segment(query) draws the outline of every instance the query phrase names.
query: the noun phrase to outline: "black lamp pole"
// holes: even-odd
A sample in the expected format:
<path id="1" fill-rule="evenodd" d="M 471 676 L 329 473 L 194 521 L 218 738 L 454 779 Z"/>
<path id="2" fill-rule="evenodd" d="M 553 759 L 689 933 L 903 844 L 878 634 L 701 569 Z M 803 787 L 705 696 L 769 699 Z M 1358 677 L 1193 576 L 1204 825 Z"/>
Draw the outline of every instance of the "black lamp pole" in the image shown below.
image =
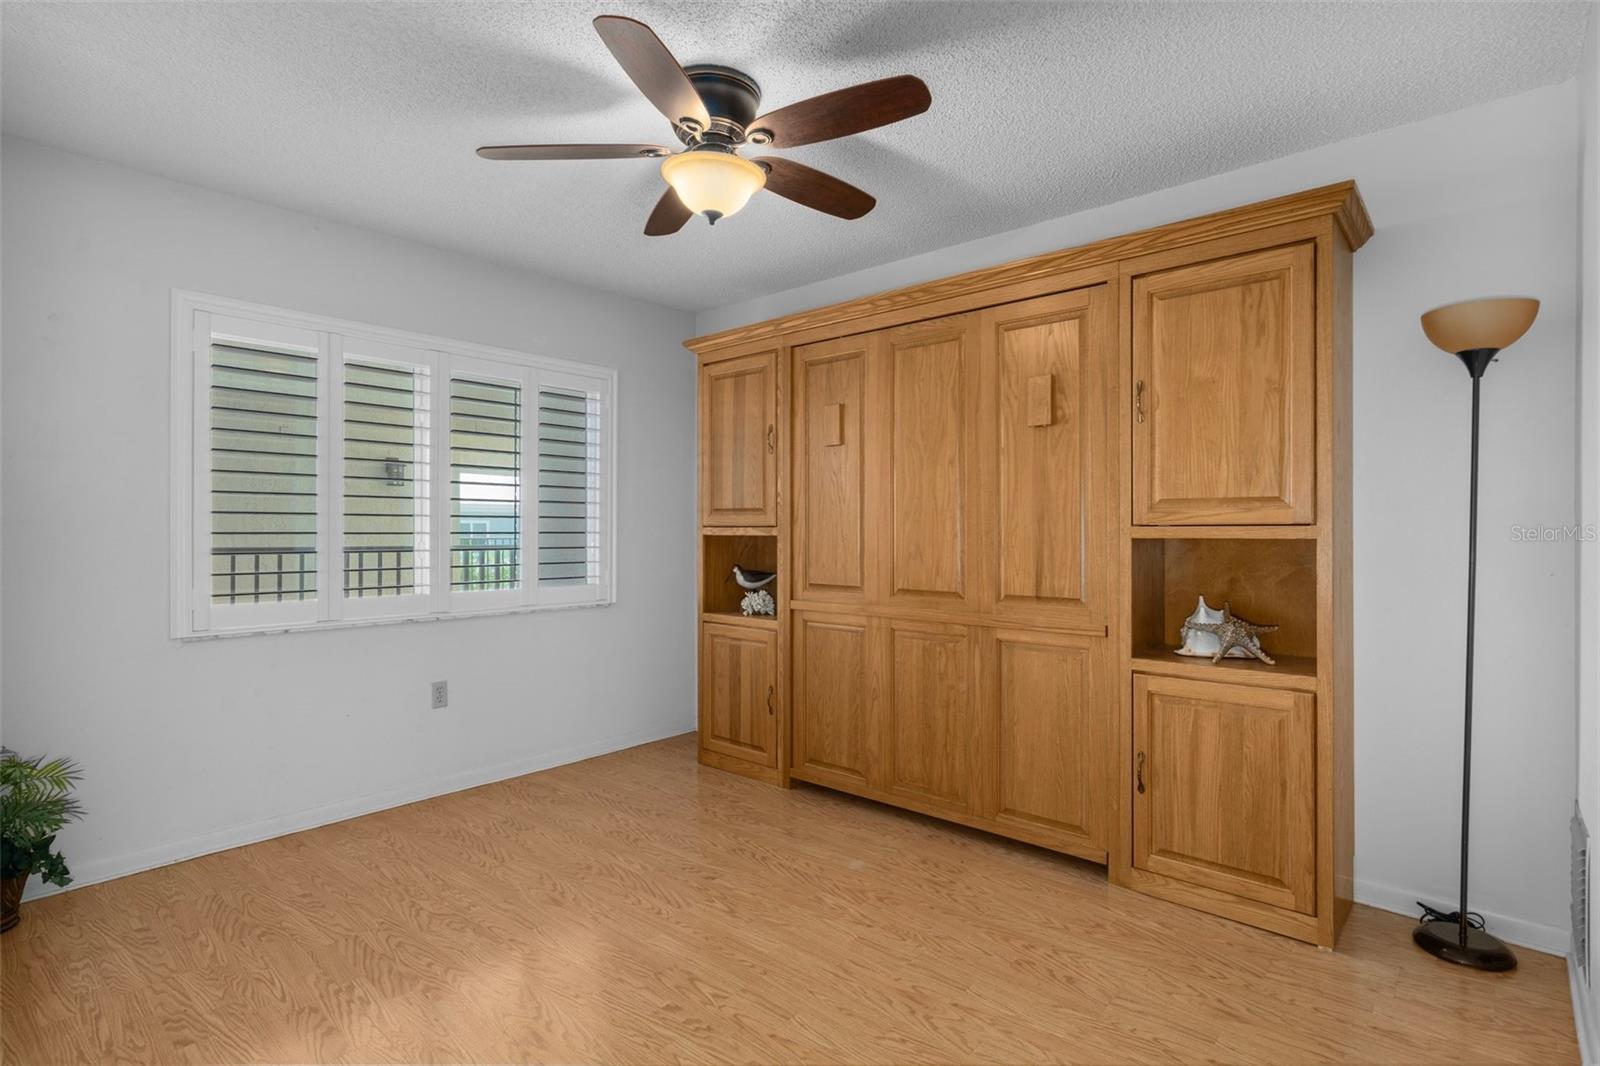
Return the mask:
<path id="1" fill-rule="evenodd" d="M 1475 605 L 1478 508 L 1480 402 L 1482 376 L 1499 348 L 1477 348 L 1457 352 L 1472 378 L 1472 391 L 1465 683 L 1459 905 L 1456 915 L 1424 918 L 1412 935 L 1418 945 L 1441 959 L 1481 969 L 1499 971 L 1515 968 L 1515 954 L 1501 941 L 1469 922 L 1468 891 L 1475 625 Z"/>
<path id="2" fill-rule="evenodd" d="M 1506 945 L 1486 931 L 1481 920 L 1474 921 L 1468 909 L 1468 887 L 1475 632 L 1475 618 L 1481 380 L 1492 360 L 1529 330 L 1539 310 L 1539 301 L 1525 296 L 1473 300 L 1436 308 L 1422 315 L 1421 326 L 1432 344 L 1457 356 L 1471 375 L 1472 385 L 1468 564 L 1459 910 L 1447 915 L 1424 906 L 1425 916 L 1413 933 L 1414 943 L 1438 958 L 1457 964 L 1490 971 L 1510 970 L 1516 966 L 1516 957 Z"/>
<path id="3" fill-rule="evenodd" d="M 1472 376 L 1471 452 L 1470 464 L 1469 527 L 1464 704 L 1464 744 L 1462 786 L 1462 808 L 1458 946 L 1466 948 L 1468 940 L 1468 881 L 1470 822 L 1472 715 L 1474 675 L 1476 562 L 1477 548 L 1480 403 L 1482 375 L 1494 353 L 1487 350 L 1461 354 Z M 1480 367 L 1468 357 L 1487 351 Z"/>

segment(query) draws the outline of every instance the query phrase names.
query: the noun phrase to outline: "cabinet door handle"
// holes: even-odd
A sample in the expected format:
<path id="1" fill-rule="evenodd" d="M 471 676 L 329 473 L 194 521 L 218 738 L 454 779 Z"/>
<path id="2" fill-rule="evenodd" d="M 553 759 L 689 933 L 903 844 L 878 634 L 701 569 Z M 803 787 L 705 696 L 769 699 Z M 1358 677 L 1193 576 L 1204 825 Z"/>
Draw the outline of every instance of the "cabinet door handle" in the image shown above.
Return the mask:
<path id="1" fill-rule="evenodd" d="M 1141 751 L 1137 756 L 1136 785 L 1138 794 L 1144 794 L 1146 791 L 1144 780 L 1144 768 L 1146 757 L 1145 753 Z"/>
<path id="2" fill-rule="evenodd" d="M 1145 422 L 1145 407 L 1144 402 L 1145 384 L 1142 380 L 1138 380 L 1135 386 L 1135 416 L 1137 424 Z"/>
<path id="3" fill-rule="evenodd" d="M 766 435 L 766 449 L 768 453 L 775 453 L 775 425 L 769 424 Z"/>
<path id="4" fill-rule="evenodd" d="M 774 687 L 769 685 L 767 696 L 767 708 L 770 715 L 775 714 L 774 703 Z"/>

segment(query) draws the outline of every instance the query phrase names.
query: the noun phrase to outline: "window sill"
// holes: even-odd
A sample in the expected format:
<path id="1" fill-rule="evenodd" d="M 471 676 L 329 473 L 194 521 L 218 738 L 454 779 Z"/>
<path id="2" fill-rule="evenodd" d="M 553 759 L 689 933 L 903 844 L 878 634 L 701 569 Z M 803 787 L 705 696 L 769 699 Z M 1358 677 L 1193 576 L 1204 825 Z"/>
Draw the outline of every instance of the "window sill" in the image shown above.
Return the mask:
<path id="1" fill-rule="evenodd" d="M 172 634 L 171 639 L 179 643 L 195 643 L 234 638 L 412 624 L 419 624 L 557 611 L 579 610 L 611 607 L 617 602 L 612 598 L 593 602 L 564 604 L 520 605 L 478 610 L 308 622 L 295 624 L 268 625 L 254 628 L 239 628 L 193 633 Z"/>

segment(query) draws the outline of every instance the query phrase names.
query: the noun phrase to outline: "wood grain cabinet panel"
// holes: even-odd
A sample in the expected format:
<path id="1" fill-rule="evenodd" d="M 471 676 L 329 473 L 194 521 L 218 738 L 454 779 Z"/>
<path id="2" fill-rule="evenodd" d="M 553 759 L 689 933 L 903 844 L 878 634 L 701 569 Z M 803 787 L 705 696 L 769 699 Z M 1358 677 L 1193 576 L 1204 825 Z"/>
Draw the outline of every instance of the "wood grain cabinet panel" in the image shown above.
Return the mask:
<path id="1" fill-rule="evenodd" d="M 701 448 L 700 453 L 701 519 L 705 526 L 770 526 L 776 523 L 777 456 L 776 447 L 776 352 L 769 352 L 703 365 L 700 371 Z"/>
<path id="2" fill-rule="evenodd" d="M 1003 822 L 1020 823 L 1030 830 L 1060 836 L 1058 843 L 1103 860 L 1107 841 L 1106 813 L 1114 781 L 1111 743 L 1116 704 L 1110 690 L 1107 640 L 1038 631 L 996 630 L 990 639 L 986 671 L 992 694 L 984 713 L 991 716 L 995 742 L 993 815 Z"/>
<path id="3" fill-rule="evenodd" d="M 793 766 L 817 776 L 817 780 L 861 788 L 875 782 L 878 744 L 871 679 L 873 626 L 865 618 L 794 612 L 792 629 L 793 693 Z"/>
<path id="4" fill-rule="evenodd" d="M 971 588 L 971 538 L 975 522 L 977 355 L 975 318 L 964 315 L 894 329 L 883 335 L 887 399 L 878 422 L 886 438 L 883 451 L 888 470 L 879 499 L 888 509 L 878 518 L 887 583 L 884 599 L 899 605 L 932 605 L 947 609 L 968 605 Z"/>
<path id="5" fill-rule="evenodd" d="M 1133 866 L 1176 880 L 1306 914 L 1315 913 L 1316 835 L 1315 740 L 1314 695 L 1307 693 L 1135 674 L 1134 679 L 1135 813 Z"/>
<path id="6" fill-rule="evenodd" d="M 700 732 L 702 745 L 710 751 L 767 766 L 776 766 L 776 695 L 777 633 L 740 626 L 707 623 L 701 627 Z"/>
<path id="7" fill-rule="evenodd" d="M 1109 430 L 1114 381 L 1115 338 L 1111 295 L 1105 285 L 989 309 L 980 315 L 983 412 L 980 442 L 987 469 L 990 591 L 995 612 L 1002 616 L 1064 624 L 1105 624 L 1109 594 L 1114 470 Z"/>
<path id="8" fill-rule="evenodd" d="M 792 474 L 795 499 L 793 510 L 795 597 L 859 602 L 869 597 L 875 577 L 875 546 L 869 536 L 867 497 L 871 417 L 868 406 L 876 400 L 875 369 L 880 340 L 869 335 L 803 346 L 793 351 L 794 403 L 793 437 L 796 460 Z"/>
<path id="9" fill-rule="evenodd" d="M 1134 278 L 1134 520 L 1136 524 L 1306 524 L 1314 520 L 1316 330 L 1314 248 L 1310 243 L 1242 254 Z"/>
<path id="10" fill-rule="evenodd" d="M 973 647 L 968 628 L 962 626 L 889 620 L 887 624 L 887 749 L 888 785 L 892 792 L 909 794 L 914 798 L 966 810 L 969 804 L 974 744 L 972 701 Z"/>

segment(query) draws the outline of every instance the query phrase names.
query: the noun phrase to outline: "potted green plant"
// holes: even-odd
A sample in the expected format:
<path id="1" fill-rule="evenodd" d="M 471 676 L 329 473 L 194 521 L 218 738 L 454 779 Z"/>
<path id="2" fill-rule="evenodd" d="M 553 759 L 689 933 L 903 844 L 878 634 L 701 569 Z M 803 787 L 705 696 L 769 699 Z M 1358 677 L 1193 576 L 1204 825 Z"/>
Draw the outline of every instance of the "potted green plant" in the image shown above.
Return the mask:
<path id="1" fill-rule="evenodd" d="M 84 812 L 70 793 L 81 774 L 68 758 L 23 758 L 10 749 L 0 747 L 0 932 L 13 928 L 19 922 L 22 892 L 30 875 L 38 873 L 44 881 L 63 887 L 72 881 L 62 854 L 53 847 L 57 830 Z"/>

